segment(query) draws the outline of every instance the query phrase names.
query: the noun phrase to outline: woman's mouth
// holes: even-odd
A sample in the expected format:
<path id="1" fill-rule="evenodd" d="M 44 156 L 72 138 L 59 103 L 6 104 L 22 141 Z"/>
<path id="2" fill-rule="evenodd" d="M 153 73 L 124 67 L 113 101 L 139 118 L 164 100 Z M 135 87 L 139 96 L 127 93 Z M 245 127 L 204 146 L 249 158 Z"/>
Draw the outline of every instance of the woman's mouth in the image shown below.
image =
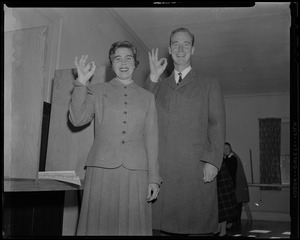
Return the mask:
<path id="1" fill-rule="evenodd" d="M 122 67 L 121 69 L 120 67 L 120 72 L 126 72 L 130 69 L 126 67 Z"/>

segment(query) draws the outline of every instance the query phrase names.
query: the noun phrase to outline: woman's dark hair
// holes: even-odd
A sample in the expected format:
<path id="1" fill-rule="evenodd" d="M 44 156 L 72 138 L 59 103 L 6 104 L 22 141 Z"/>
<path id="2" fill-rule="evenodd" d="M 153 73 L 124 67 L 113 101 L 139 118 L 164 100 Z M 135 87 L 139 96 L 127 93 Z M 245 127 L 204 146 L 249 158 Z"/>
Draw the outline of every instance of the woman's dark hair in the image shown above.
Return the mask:
<path id="1" fill-rule="evenodd" d="M 134 45 L 127 41 L 119 41 L 112 44 L 110 49 L 109 51 L 109 55 L 110 67 L 112 67 L 113 58 L 112 60 L 112 58 L 115 53 L 116 49 L 121 48 L 127 48 L 131 50 L 133 54 L 134 62 L 135 67 L 137 67 L 139 63 L 139 61 L 137 59 L 137 49 Z"/>
<path id="2" fill-rule="evenodd" d="M 229 149 L 232 150 L 231 144 L 229 142 L 225 142 L 225 145 L 227 145 L 231 148 Z"/>
<path id="3" fill-rule="evenodd" d="M 178 28 L 174 30 L 171 32 L 171 33 L 169 41 L 169 43 L 170 47 L 172 42 L 171 41 L 174 34 L 180 32 L 185 32 L 189 34 L 191 36 L 192 40 L 192 46 L 194 46 L 194 34 L 193 34 L 186 28 Z"/>

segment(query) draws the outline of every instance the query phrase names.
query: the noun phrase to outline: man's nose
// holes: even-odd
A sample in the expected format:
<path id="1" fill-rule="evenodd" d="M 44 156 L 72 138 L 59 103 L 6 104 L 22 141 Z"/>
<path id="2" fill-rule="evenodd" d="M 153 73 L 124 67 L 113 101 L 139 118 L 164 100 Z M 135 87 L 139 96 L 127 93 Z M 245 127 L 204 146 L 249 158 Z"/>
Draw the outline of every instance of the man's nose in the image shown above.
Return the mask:
<path id="1" fill-rule="evenodd" d="M 183 51 L 183 45 L 179 45 L 178 48 L 178 50 L 179 52 Z"/>

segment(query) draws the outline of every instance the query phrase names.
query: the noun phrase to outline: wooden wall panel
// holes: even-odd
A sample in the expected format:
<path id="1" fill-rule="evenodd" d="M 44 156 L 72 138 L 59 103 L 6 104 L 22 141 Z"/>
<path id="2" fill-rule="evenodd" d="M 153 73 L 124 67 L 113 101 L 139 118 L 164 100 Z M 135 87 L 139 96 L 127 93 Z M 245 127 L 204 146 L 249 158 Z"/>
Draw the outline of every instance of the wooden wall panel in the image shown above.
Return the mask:
<path id="1" fill-rule="evenodd" d="M 48 27 L 37 27 L 27 29 L 5 32 L 5 38 L 4 42 L 5 56 L 4 60 L 5 64 L 4 85 L 5 85 L 4 108 L 5 121 L 4 126 L 5 131 L 4 134 L 5 143 L 4 152 L 4 176 L 15 178 L 37 178 L 40 149 L 41 126 L 43 113 L 42 111 L 43 105 L 43 91 L 45 75 L 44 72 L 45 67 L 46 49 L 48 37 Z"/>
<path id="2" fill-rule="evenodd" d="M 93 121 L 91 124 L 81 127 L 75 127 L 68 121 L 68 107 L 71 97 L 71 92 L 73 88 L 72 82 L 74 79 L 74 69 L 56 70 L 53 86 L 52 100 L 49 131 L 46 164 L 45 171 L 57 171 L 74 170 L 79 177 L 83 179 L 85 175 L 84 165 L 86 161 L 88 153 L 93 143 L 94 129 Z M 104 79 L 105 71 L 104 67 L 100 67 L 95 74 L 95 76 L 92 80 L 93 84 Z"/>

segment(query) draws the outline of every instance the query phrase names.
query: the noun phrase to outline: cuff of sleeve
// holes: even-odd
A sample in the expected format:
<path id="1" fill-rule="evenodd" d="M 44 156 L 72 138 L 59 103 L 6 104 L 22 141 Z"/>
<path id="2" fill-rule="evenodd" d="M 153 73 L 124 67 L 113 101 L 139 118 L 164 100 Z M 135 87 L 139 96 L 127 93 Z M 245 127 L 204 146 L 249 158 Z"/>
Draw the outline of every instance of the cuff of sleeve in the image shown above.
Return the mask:
<path id="1" fill-rule="evenodd" d="M 73 82 L 74 87 L 82 87 L 86 88 L 89 93 L 92 93 L 93 92 L 91 88 L 90 89 L 89 85 L 85 85 L 78 80 L 79 79 L 74 79 Z"/>
<path id="2" fill-rule="evenodd" d="M 73 81 L 73 85 L 76 86 L 87 86 L 85 85 L 78 80 L 79 79 L 74 79 Z"/>
<path id="3" fill-rule="evenodd" d="M 161 177 L 157 176 L 150 176 L 150 174 L 148 178 L 149 178 L 148 182 L 149 180 L 149 183 L 155 183 L 159 185 L 159 187 L 162 183 L 162 181 Z"/>

